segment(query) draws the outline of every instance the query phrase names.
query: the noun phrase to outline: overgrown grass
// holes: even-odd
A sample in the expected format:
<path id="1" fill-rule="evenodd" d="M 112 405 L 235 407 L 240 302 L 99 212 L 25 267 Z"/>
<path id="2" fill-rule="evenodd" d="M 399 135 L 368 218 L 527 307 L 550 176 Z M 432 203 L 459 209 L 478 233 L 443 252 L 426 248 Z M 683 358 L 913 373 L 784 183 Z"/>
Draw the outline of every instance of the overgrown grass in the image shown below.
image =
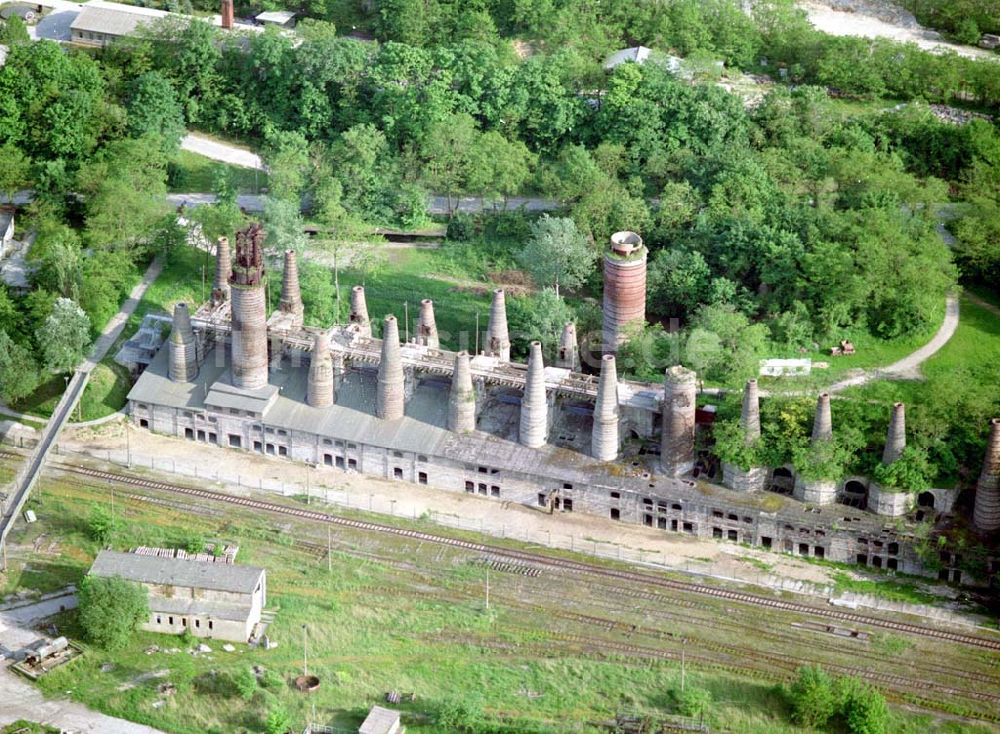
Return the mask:
<path id="1" fill-rule="evenodd" d="M 238 645 L 233 653 L 222 652 L 220 641 L 207 641 L 213 652 L 192 657 L 179 637 L 138 633 L 124 650 L 112 653 L 97 649 L 42 679 L 39 685 L 48 694 L 69 695 L 107 713 L 180 734 L 205 734 L 262 729 L 262 719 L 275 701 L 287 708 L 300 729 L 313 704 L 321 721 L 345 728 L 357 727 L 367 709 L 389 690 L 417 693 L 416 703 L 402 705 L 410 732 L 439 732 L 433 713 L 449 701 L 460 701 L 487 720 L 509 720 L 508 732 L 597 732 L 597 722 L 626 710 L 656 717 L 672 714 L 667 693 L 680 677 L 676 664 L 596 656 L 548 647 L 552 619 L 498 603 L 486 610 L 476 589 L 482 588 L 483 566 L 432 554 L 405 573 L 374 555 L 334 552 L 332 573 L 325 559 L 290 542 L 297 529 L 271 525 L 276 519 L 232 512 L 189 514 L 170 507 L 122 501 L 117 512 L 128 520 L 112 544 L 121 549 L 138 543 L 176 545 L 192 535 L 240 543 L 240 562 L 268 568 L 270 605 L 278 613 L 267 634 L 280 645 L 269 651 Z M 787 703 L 779 685 L 702 670 L 690 664 L 686 683 L 710 690 L 715 702 L 708 720 L 713 729 L 750 734 L 782 734 L 800 731 L 788 723 Z M 71 581 L 83 574 L 97 549 L 86 533 L 86 516 L 94 502 L 107 502 L 106 489 L 92 489 L 48 479 L 31 501 L 41 520 L 16 539 L 21 547 L 43 534 L 60 539 L 59 555 Z M 986 731 L 974 726 L 948 725 L 933 717 L 894 713 L 890 733 Z M 233 676 L 255 664 L 266 669 L 278 684 L 259 688 L 248 702 L 235 694 Z M 288 685 L 301 670 L 302 626 L 307 628 L 310 672 L 321 677 L 321 689 L 307 698 Z M 72 613 L 58 618 L 60 631 L 76 639 L 80 633 Z M 337 547 L 355 549 L 360 537 L 337 534 Z M 165 697 L 157 688 L 165 680 L 177 685 L 177 694 Z M 166 677 L 136 682 L 140 675 L 166 669 Z M 64 577 L 51 571 L 49 581 Z M 23 576 L 25 585 L 39 580 Z M 145 653 L 154 644 L 162 651 Z"/>
<path id="2" fill-rule="evenodd" d="M 833 575 L 835 590 L 839 593 L 849 592 L 868 595 L 888 600 L 916 604 L 934 604 L 941 601 L 940 597 L 923 591 L 914 583 L 889 579 L 862 579 L 856 578 L 846 571 L 835 571 Z"/>
<path id="3" fill-rule="evenodd" d="M 241 193 L 258 193 L 267 186 L 267 176 L 265 172 L 233 165 L 217 161 L 187 150 L 178 150 L 170 163 L 168 185 L 170 192 L 185 193 L 206 193 L 214 191 L 220 174 L 225 173 L 234 187 Z"/>

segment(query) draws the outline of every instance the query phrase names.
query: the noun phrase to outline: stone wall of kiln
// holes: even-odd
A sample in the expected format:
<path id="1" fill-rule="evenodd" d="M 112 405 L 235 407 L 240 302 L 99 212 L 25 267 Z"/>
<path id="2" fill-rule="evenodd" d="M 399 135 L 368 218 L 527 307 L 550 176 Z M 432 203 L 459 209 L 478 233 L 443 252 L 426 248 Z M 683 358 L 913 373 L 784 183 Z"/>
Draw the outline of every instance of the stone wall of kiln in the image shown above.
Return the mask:
<path id="1" fill-rule="evenodd" d="M 160 433 L 197 440 L 200 431 L 216 433 L 218 446 L 230 447 L 230 436 L 239 437 L 241 449 L 269 453 L 301 462 L 482 497 L 534 507 L 547 507 L 554 491 L 558 511 L 583 512 L 621 522 L 708 539 L 738 542 L 771 550 L 848 563 L 860 563 L 910 573 L 924 573 L 910 545 L 890 531 L 873 532 L 871 522 L 861 528 L 867 513 L 844 507 L 844 518 L 788 520 L 777 514 L 727 503 L 725 498 L 702 495 L 691 480 L 679 480 L 687 490 L 672 496 L 652 488 L 646 493 L 620 487 L 593 483 L 573 485 L 553 478 L 530 475 L 492 467 L 461 463 L 443 457 L 398 451 L 271 427 L 251 417 L 219 414 L 199 414 L 155 406 L 132 405 L 132 421 Z M 858 528 L 845 521 L 849 515 L 857 515 Z"/>

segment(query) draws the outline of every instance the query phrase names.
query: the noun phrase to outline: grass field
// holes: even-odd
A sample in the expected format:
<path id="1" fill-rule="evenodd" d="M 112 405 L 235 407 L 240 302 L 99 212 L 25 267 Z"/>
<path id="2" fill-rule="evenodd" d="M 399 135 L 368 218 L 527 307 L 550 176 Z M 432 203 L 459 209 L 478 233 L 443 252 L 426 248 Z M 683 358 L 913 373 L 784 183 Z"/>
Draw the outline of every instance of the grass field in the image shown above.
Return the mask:
<path id="1" fill-rule="evenodd" d="M 546 573 L 539 579 L 497 571 L 491 575 L 491 605 L 485 608 L 485 567 L 462 552 L 399 538 L 335 530 L 328 569 L 324 529 L 284 517 L 270 517 L 212 505 L 146 504 L 119 494 L 115 505 L 121 527 L 112 545 L 186 546 L 193 537 L 240 543 L 239 561 L 268 568 L 269 607 L 277 613 L 268 635 L 280 645 L 269 652 L 241 645 L 226 654 L 218 641 L 208 641 L 213 653 L 191 656 L 180 638 L 140 633 L 122 652 L 93 649 L 81 659 L 44 677 L 39 685 L 49 694 L 68 694 L 103 711 L 181 734 L 262 731 L 262 718 L 280 703 L 300 730 L 314 704 L 319 722 L 351 729 L 388 690 L 417 693 L 416 702 L 403 705 L 408 731 L 603 732 L 600 722 L 627 711 L 667 721 L 675 714 L 668 694 L 680 677 L 676 662 L 623 656 L 598 645 L 604 639 L 677 651 L 676 633 L 688 639 L 687 685 L 709 689 L 715 702 L 706 720 L 714 730 L 755 734 L 794 732 L 775 672 L 745 659 L 753 678 L 740 675 L 730 666 L 702 667 L 696 657 L 714 644 L 742 641 L 774 653 L 770 630 L 793 630 L 768 611 L 748 611 L 739 618 L 759 631 L 750 637 L 724 622 L 733 613 L 723 605 L 686 607 L 680 616 L 667 604 L 622 598 L 609 589 Z M 109 489 L 46 477 L 32 503 L 40 522 L 14 531 L 12 559 L 29 564 L 16 585 L 47 589 L 80 578 L 98 547 L 86 534 L 87 518 L 94 504 L 109 502 Z M 781 653 L 817 661 L 900 670 L 932 660 L 988 674 L 990 656 L 921 640 L 892 641 L 893 657 L 849 646 L 835 652 L 810 632 L 782 644 Z M 986 732 L 986 728 L 895 710 L 890 734 Z M 301 671 L 303 624 L 307 634 L 310 672 L 321 677 L 321 689 L 306 697 L 287 685 Z M 627 634 L 581 626 L 565 613 L 578 612 L 640 623 Z M 248 701 L 235 694 L 233 677 L 255 664 L 271 672 Z M 495 728 L 461 728 L 436 724 L 443 711 L 460 712 L 462 722 L 485 720 L 506 724 Z M 58 619 L 61 632 L 78 637 L 73 614 Z M 162 696 L 156 687 L 166 679 L 179 688 L 174 696 Z M 592 635 L 596 646 L 567 641 L 565 635 Z M 136 681 L 141 675 L 166 669 L 165 678 Z M 314 546 L 293 547 L 292 539 L 311 541 Z M 714 625 L 704 615 L 720 614 Z M 162 651 L 147 654 L 153 644 Z"/>
<path id="2" fill-rule="evenodd" d="M 267 176 L 265 172 L 215 161 L 199 154 L 184 150 L 178 150 L 171 161 L 168 185 L 169 191 L 173 193 L 206 193 L 216 191 L 218 176 L 224 172 L 239 193 L 258 193 L 267 186 Z"/>

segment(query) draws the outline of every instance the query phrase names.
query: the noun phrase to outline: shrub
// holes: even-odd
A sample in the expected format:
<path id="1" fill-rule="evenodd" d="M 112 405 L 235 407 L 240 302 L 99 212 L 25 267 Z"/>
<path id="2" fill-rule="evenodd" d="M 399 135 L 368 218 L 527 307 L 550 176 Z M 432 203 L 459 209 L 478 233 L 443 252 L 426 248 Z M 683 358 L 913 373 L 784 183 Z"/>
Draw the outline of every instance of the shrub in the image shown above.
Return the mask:
<path id="1" fill-rule="evenodd" d="M 233 675 L 232 683 L 234 687 L 241 698 L 246 701 L 250 701 L 257 690 L 258 686 L 257 678 L 251 669 L 244 668 Z"/>
<path id="2" fill-rule="evenodd" d="M 88 522 L 88 533 L 93 540 L 102 546 L 108 545 L 112 537 L 114 529 L 113 524 L 113 518 L 107 509 L 102 505 L 94 505 L 91 510 L 90 516 Z"/>
<path id="3" fill-rule="evenodd" d="M 818 666 L 807 666 L 799 669 L 797 678 L 788 691 L 788 696 L 792 709 L 792 718 L 795 723 L 803 726 L 816 728 L 823 727 L 835 713 L 838 703 L 832 679 Z"/>
<path id="4" fill-rule="evenodd" d="M 141 585 L 127 581 L 119 577 L 107 578 L 88 576 L 81 582 L 78 595 L 80 623 L 88 638 L 97 645 L 106 649 L 115 649 L 123 647 L 137 628 L 149 615 L 149 610 L 147 593 Z"/>
<path id="5" fill-rule="evenodd" d="M 291 725 L 291 720 L 287 712 L 279 703 L 271 707 L 264 722 L 264 729 L 267 734 L 285 734 Z"/>
<path id="6" fill-rule="evenodd" d="M 702 716 L 710 711 L 712 700 L 711 693 L 705 689 L 694 686 L 686 686 L 683 690 L 676 688 L 671 690 L 670 695 L 676 709 L 681 715 L 692 717 Z"/>
<path id="7" fill-rule="evenodd" d="M 850 677 L 839 680 L 839 687 L 841 712 L 851 734 L 885 734 L 888 722 L 888 709 L 884 697 L 873 687 L 856 678 Z"/>

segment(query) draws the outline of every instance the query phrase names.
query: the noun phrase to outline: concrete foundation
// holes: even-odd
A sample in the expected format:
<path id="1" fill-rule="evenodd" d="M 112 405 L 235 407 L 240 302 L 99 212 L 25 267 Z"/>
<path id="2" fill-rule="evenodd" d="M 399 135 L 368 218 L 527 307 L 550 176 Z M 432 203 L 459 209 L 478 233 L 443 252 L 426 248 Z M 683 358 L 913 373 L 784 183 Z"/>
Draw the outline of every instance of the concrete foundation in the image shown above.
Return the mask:
<path id="1" fill-rule="evenodd" d="M 598 394 L 594 409 L 592 435 L 591 454 L 597 460 L 607 462 L 617 459 L 620 449 L 618 383 L 615 356 L 610 354 L 603 357 Z"/>
<path id="2" fill-rule="evenodd" d="M 430 299 L 423 299 L 421 302 L 420 312 L 417 327 L 417 343 L 424 345 L 432 349 L 440 349 L 440 342 L 434 314 L 433 301 Z"/>
<path id="3" fill-rule="evenodd" d="M 544 376 L 544 367 L 541 342 L 535 341 L 531 343 L 527 371 L 527 380 L 521 403 L 519 423 L 519 441 L 522 445 L 533 448 L 541 447 L 546 443 L 548 430 L 548 406 Z"/>
<path id="4" fill-rule="evenodd" d="M 690 473 L 694 466 L 694 445 L 697 381 L 696 373 L 679 365 L 666 369 L 665 376 L 661 449 L 661 469 L 669 476 L 675 477 Z"/>
<path id="5" fill-rule="evenodd" d="M 501 289 L 495 289 L 490 309 L 486 341 L 486 354 L 498 357 L 501 362 L 510 362 L 510 343 L 506 310 L 505 301 L 505 292 Z"/>
<path id="6" fill-rule="evenodd" d="M 815 505 L 826 505 L 833 504 L 837 498 L 838 481 L 832 480 L 807 480 L 797 476 L 793 493 L 794 498 L 805 503 Z"/>
<path id="7" fill-rule="evenodd" d="M 195 339 L 191 324 L 188 306 L 184 303 L 180 303 L 175 306 L 171 333 L 169 339 L 169 378 L 176 382 L 189 382 L 197 376 L 198 368 Z"/>
<path id="8" fill-rule="evenodd" d="M 977 529 L 984 532 L 992 532 L 1000 529 L 1000 418 L 995 418 L 990 421 L 990 432 L 982 471 L 977 484 L 974 511 L 974 524 Z"/>
<path id="9" fill-rule="evenodd" d="M 381 355 L 378 371 L 378 378 L 376 416 L 385 420 L 396 420 L 403 417 L 405 408 L 405 383 L 400 351 L 398 324 L 396 318 L 390 315 L 385 317 L 383 325 L 383 335 Z"/>
<path id="10" fill-rule="evenodd" d="M 468 433 L 474 431 L 476 427 L 476 396 L 471 376 L 469 353 L 462 351 L 456 354 L 455 364 L 449 396 L 448 429 L 460 433 Z"/>
<path id="11" fill-rule="evenodd" d="M 900 492 L 886 491 L 874 482 L 868 485 L 868 510 L 879 515 L 891 517 L 897 517 L 907 514 L 915 505 L 915 495 L 908 492 Z"/>
<path id="12" fill-rule="evenodd" d="M 723 463 L 723 484 L 734 491 L 747 492 L 758 492 L 767 489 L 770 472 L 766 467 L 755 467 L 745 470 L 731 464 Z"/>

